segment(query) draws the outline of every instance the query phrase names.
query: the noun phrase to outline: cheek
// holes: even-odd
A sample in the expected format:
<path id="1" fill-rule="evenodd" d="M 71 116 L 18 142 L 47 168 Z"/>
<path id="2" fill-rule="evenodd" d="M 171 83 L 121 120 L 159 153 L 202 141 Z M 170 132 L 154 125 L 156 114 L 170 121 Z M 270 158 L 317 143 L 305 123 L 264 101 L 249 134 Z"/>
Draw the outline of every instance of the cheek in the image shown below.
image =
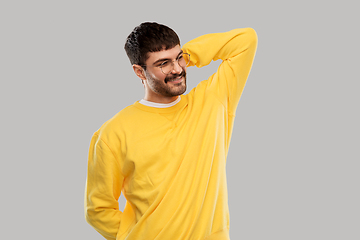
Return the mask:
<path id="1" fill-rule="evenodd" d="M 163 75 L 165 74 L 154 73 L 150 73 L 150 77 L 153 81 L 160 82 L 164 82 L 166 76 Z"/>
<path id="2" fill-rule="evenodd" d="M 145 72 L 145 76 L 148 82 L 151 83 L 149 82 L 154 82 L 158 80 L 156 75 L 153 73 L 149 72 Z"/>

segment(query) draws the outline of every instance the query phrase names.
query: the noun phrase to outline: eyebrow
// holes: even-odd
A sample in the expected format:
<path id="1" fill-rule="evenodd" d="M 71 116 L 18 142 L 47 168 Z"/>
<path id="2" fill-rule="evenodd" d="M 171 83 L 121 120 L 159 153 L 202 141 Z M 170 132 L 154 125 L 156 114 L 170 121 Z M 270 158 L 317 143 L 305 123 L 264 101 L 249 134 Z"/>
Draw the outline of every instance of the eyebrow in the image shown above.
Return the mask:
<path id="1" fill-rule="evenodd" d="M 155 65 L 156 65 L 162 62 L 169 60 L 172 60 L 169 58 L 162 58 L 157 60 L 152 64 Z M 181 50 L 177 56 L 176 59 L 183 53 L 183 50 Z"/>

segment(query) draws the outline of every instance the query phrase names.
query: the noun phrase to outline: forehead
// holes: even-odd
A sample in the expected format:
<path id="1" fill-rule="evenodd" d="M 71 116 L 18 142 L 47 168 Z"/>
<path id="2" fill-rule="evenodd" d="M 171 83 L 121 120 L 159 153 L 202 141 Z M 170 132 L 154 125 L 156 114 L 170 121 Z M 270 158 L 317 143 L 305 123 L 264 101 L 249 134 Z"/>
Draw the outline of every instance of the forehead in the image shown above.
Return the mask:
<path id="1" fill-rule="evenodd" d="M 149 52 L 148 54 L 148 58 L 145 63 L 150 65 L 161 59 L 176 59 L 181 51 L 181 49 L 180 45 L 176 45 L 176 46 L 170 49 L 156 52 Z"/>

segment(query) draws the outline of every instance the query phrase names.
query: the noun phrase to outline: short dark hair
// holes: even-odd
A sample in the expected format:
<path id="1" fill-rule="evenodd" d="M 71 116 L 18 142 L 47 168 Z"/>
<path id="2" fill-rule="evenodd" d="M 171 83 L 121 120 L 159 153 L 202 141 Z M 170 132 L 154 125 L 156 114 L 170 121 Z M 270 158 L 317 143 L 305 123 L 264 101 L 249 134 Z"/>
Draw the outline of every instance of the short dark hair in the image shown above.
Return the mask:
<path id="1" fill-rule="evenodd" d="M 131 63 L 143 66 L 148 58 L 148 53 L 171 49 L 177 45 L 180 45 L 180 40 L 178 36 L 175 31 L 168 27 L 164 25 L 153 22 L 144 22 L 138 26 L 134 28 L 134 29 L 127 38 L 124 48 Z"/>

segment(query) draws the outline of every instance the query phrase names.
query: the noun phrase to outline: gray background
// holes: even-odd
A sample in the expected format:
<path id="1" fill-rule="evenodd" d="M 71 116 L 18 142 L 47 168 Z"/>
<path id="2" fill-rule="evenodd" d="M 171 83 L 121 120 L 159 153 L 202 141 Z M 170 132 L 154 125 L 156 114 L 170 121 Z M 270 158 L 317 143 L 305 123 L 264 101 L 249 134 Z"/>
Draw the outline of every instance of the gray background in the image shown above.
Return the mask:
<path id="1" fill-rule="evenodd" d="M 9 1 L 0 2 L 1 142 L 1 239 L 103 239 L 84 220 L 83 203 L 88 149 L 91 136 L 105 121 L 122 109 L 143 97 L 143 87 L 133 72 L 123 49 L 125 39 L 132 29 L 143 21 L 157 21 L 173 28 L 184 43 L 202 34 L 227 31 L 239 27 L 252 27 L 257 31 L 259 42 L 254 64 L 239 106 L 228 159 L 228 176 L 232 239 L 275 239 L 279 240 L 300 239 L 360 239 L 359 148 L 359 19 L 358 8 L 354 1 L 194 1 L 84 1 Z M 189 90 L 215 71 L 218 62 L 202 69 L 190 68 L 188 74 Z"/>

